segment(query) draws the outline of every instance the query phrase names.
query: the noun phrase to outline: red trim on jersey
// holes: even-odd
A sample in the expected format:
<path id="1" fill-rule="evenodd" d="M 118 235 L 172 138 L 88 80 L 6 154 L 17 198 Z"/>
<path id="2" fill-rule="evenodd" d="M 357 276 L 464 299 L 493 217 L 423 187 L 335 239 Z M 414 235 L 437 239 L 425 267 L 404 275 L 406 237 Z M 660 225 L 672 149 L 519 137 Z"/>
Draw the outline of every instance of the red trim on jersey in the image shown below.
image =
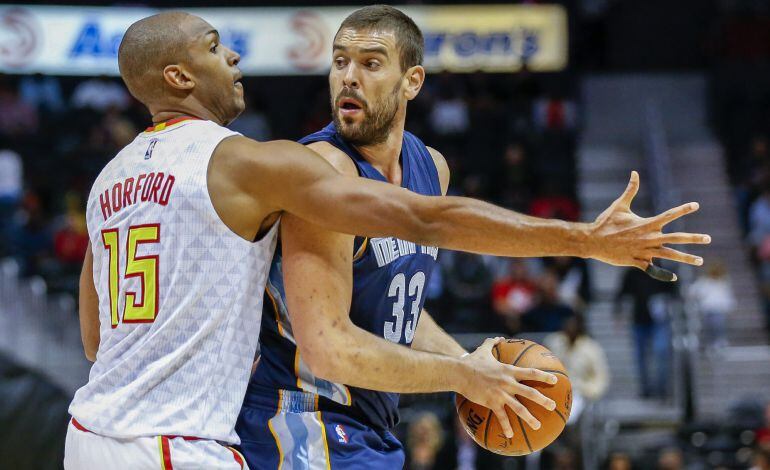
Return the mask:
<path id="1" fill-rule="evenodd" d="M 193 441 L 204 440 L 206 439 L 196 437 L 177 435 L 165 435 L 161 436 L 170 439 L 181 438 L 187 441 Z"/>
<path id="2" fill-rule="evenodd" d="M 161 436 L 161 445 L 164 467 L 165 470 L 173 470 L 173 468 L 170 455 L 170 451 L 169 438 L 165 436 Z"/>
<path id="3" fill-rule="evenodd" d="M 180 117 L 156 124 L 147 128 L 146 128 L 145 132 L 154 132 L 166 129 L 167 127 L 184 121 L 191 120 L 201 120 L 200 118 L 189 116 L 182 116 Z"/>
<path id="4" fill-rule="evenodd" d="M 71 420 L 72 423 L 75 428 L 81 431 L 91 433 L 91 431 L 90 431 L 83 426 L 73 417 Z"/>
<path id="5" fill-rule="evenodd" d="M 241 469 L 242 470 L 243 470 L 244 466 L 244 462 L 242 457 L 241 456 L 236 450 L 231 447 L 226 447 L 231 451 L 236 462 L 240 465 Z"/>
<path id="6" fill-rule="evenodd" d="M 207 440 L 202 438 L 189 436 L 175 435 L 163 435 L 162 438 L 165 439 L 170 439 L 181 438 L 187 441 Z M 81 424 L 73 417 L 71 421 L 74 427 L 79 430 L 85 432 L 94 433 L 86 428 Z"/>

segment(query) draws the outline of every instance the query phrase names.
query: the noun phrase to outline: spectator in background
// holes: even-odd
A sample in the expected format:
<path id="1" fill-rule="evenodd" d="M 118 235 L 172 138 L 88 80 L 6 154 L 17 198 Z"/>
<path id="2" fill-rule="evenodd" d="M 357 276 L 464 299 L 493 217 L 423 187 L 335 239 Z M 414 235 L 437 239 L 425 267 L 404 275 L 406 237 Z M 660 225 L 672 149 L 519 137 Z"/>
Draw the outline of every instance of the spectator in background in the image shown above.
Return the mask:
<path id="1" fill-rule="evenodd" d="M 42 265 L 50 258 L 52 242 L 52 238 L 49 225 L 44 213 L 41 201 L 37 194 L 30 192 L 24 196 L 21 213 L 23 218 L 20 224 L 11 231 L 11 244 L 12 250 L 21 268 L 20 272 L 22 276 L 29 276 L 41 274 Z"/>
<path id="2" fill-rule="evenodd" d="M 661 450 L 658 459 L 658 470 L 684 470 L 684 459 L 682 451 L 674 447 Z"/>
<path id="3" fill-rule="evenodd" d="M 591 299 L 591 286 L 589 273 L 586 261 L 584 259 L 571 257 L 554 257 L 545 259 L 546 265 L 556 273 L 559 278 L 559 297 L 560 301 L 568 305 L 578 312 L 583 311 Z"/>
<path id="4" fill-rule="evenodd" d="M 600 344 L 591 338 L 586 331 L 585 320 L 583 314 L 575 314 L 565 320 L 561 331 L 548 335 L 544 340 L 544 345 L 554 353 L 564 364 L 570 377 L 573 393 L 573 406 L 569 424 L 575 423 L 579 418 L 584 406 L 584 400 L 592 402 L 598 400 L 605 394 L 609 384 L 609 369 L 606 356 Z"/>
<path id="5" fill-rule="evenodd" d="M 26 103 L 20 98 L 16 89 L 7 78 L 3 80 L 0 76 L 0 133 L 10 137 L 18 138 L 24 136 L 29 136 L 36 133 L 38 129 L 38 114 L 35 108 Z"/>
<path id="6" fill-rule="evenodd" d="M 755 431 L 755 438 L 757 445 L 770 449 L 770 401 L 768 401 L 765 406 L 764 413 L 764 426 L 760 428 Z"/>
<path id="7" fill-rule="evenodd" d="M 545 336 L 543 344 L 555 354 L 563 363 L 568 373 L 572 386 L 572 394 L 573 398 L 571 411 L 566 428 L 559 441 L 564 444 L 576 454 L 576 460 L 582 460 L 581 453 L 582 439 L 580 421 L 583 412 L 590 403 L 597 401 L 605 394 L 609 384 L 609 369 L 606 356 L 600 344 L 591 338 L 586 331 L 585 320 L 582 314 L 576 314 L 564 320 L 562 331 Z"/>
<path id="8" fill-rule="evenodd" d="M 443 75 L 439 77 L 440 85 L 437 98 L 434 103 L 429 115 L 430 127 L 436 138 L 437 144 L 442 148 L 449 146 L 462 147 L 470 125 L 468 105 L 457 88 L 456 84 Z"/>
<path id="9" fill-rule="evenodd" d="M 511 258 L 509 262 L 509 272 L 507 276 L 495 282 L 492 288 L 492 303 L 494 311 L 502 321 L 508 334 L 514 334 L 521 331 L 521 316 L 534 306 L 537 294 L 537 287 L 530 277 L 526 259 Z"/>
<path id="10" fill-rule="evenodd" d="M 89 108 L 96 111 L 104 112 L 111 108 L 115 108 L 122 111 L 129 107 L 130 103 L 130 97 L 124 86 L 106 76 L 99 76 L 79 83 L 72 95 L 71 101 L 73 108 Z"/>
<path id="11" fill-rule="evenodd" d="M 616 317 L 622 313 L 622 301 L 626 296 L 632 299 L 633 332 L 641 390 L 641 397 L 666 397 L 669 371 L 670 336 L 667 312 L 667 297 L 675 294 L 675 284 L 657 281 L 638 268 L 626 268 L 622 280 L 620 288 L 616 294 L 614 312 Z M 650 366 L 647 354 L 652 351 L 653 365 L 657 371 L 654 377 L 650 375 Z"/>
<path id="12" fill-rule="evenodd" d="M 56 258 L 62 265 L 70 267 L 77 273 L 82 265 L 89 241 L 86 225 L 86 219 L 80 200 L 76 195 L 69 193 L 65 198 L 66 212 L 62 226 L 54 233 L 54 253 Z"/>
<path id="13" fill-rule="evenodd" d="M 9 238 L 14 215 L 19 204 L 22 194 L 23 182 L 22 163 L 21 158 L 17 153 L 10 150 L 0 150 L 0 257 L 8 252 Z"/>
<path id="14" fill-rule="evenodd" d="M 770 335 L 770 182 L 766 182 L 763 187 L 760 195 L 750 207 L 749 216 L 749 240 L 758 268 L 758 274 L 763 297 L 764 309 L 766 320 L 766 327 Z"/>
<path id="15" fill-rule="evenodd" d="M 761 446 L 754 450 L 753 465 L 749 470 L 770 470 L 770 447 Z"/>
<path id="16" fill-rule="evenodd" d="M 440 469 L 437 465 L 437 460 L 438 454 L 444 443 L 444 438 L 442 429 L 438 418 L 433 412 L 425 411 L 416 417 L 409 425 L 407 432 L 407 447 L 409 455 L 408 461 L 406 467 L 410 470 L 425 470 Z"/>
<path id="17" fill-rule="evenodd" d="M 542 130 L 558 131 L 567 130 L 571 130 L 575 128 L 577 119 L 577 109 L 573 102 L 553 93 L 552 95 L 537 100 L 534 104 L 534 122 L 537 127 Z"/>
<path id="18" fill-rule="evenodd" d="M 64 100 L 62 94 L 59 79 L 53 76 L 38 74 L 30 76 L 24 76 L 20 82 L 19 87 L 21 99 L 26 103 L 41 112 L 59 114 L 65 110 Z"/>
<path id="19" fill-rule="evenodd" d="M 552 270 L 546 270 L 539 280 L 539 290 L 537 303 L 522 316 L 522 322 L 524 327 L 527 331 L 548 332 L 555 332 L 561 330 L 565 321 L 569 318 L 575 315 L 575 311 L 570 307 L 560 301 L 558 292 L 559 282 L 557 274 Z"/>
<path id="20" fill-rule="evenodd" d="M 580 211 L 578 205 L 574 199 L 565 195 L 560 188 L 558 183 L 552 179 L 545 182 L 540 195 L 533 200 L 529 209 L 529 214 L 536 217 L 547 218 L 557 218 L 572 221 L 577 221 L 580 215 Z"/>
<path id="21" fill-rule="evenodd" d="M 103 120 L 103 126 L 107 136 L 113 149 L 119 149 L 124 147 L 136 138 L 137 130 L 133 123 L 128 119 L 115 107 L 112 107 L 107 110 Z"/>
<path id="22" fill-rule="evenodd" d="M 486 450 L 476 444 L 465 429 L 459 419 L 459 415 L 454 412 L 454 439 L 449 441 L 447 446 L 447 458 L 441 460 L 441 466 L 436 468 L 436 470 L 452 469 L 461 470 L 479 470 L 516 469 L 520 468 L 513 459 L 496 454 Z M 510 467 L 508 464 L 514 464 Z"/>
<path id="23" fill-rule="evenodd" d="M 525 148 L 519 143 L 510 143 L 506 146 L 502 162 L 502 168 L 499 172 L 499 180 L 497 185 L 500 191 L 499 199 L 503 205 L 517 211 L 524 212 L 528 209 L 531 196 L 532 186 L 532 174 Z"/>
<path id="24" fill-rule="evenodd" d="M 609 457 L 605 466 L 604 465 L 605 470 L 633 470 L 633 464 L 631 459 L 629 455 L 625 453 L 621 452 L 613 452 Z"/>
<path id="25" fill-rule="evenodd" d="M 716 259 L 707 266 L 705 274 L 700 276 L 689 288 L 687 297 L 696 307 L 701 315 L 704 335 L 702 345 L 709 351 L 713 352 L 727 345 L 726 328 L 726 318 L 735 305 L 735 299 L 725 265 Z"/>
<path id="26" fill-rule="evenodd" d="M 765 184 L 761 189 L 760 195 L 752 204 L 749 211 L 749 240 L 751 244 L 755 249 L 759 260 L 764 263 L 770 262 L 770 184 Z"/>
<path id="27" fill-rule="evenodd" d="M 489 331 L 492 320 L 488 312 L 489 308 L 489 294 L 492 282 L 492 276 L 482 256 L 464 252 L 444 251 L 443 254 L 446 290 L 450 298 L 449 304 L 453 307 L 451 324 L 447 325 L 447 329 L 452 332 Z"/>

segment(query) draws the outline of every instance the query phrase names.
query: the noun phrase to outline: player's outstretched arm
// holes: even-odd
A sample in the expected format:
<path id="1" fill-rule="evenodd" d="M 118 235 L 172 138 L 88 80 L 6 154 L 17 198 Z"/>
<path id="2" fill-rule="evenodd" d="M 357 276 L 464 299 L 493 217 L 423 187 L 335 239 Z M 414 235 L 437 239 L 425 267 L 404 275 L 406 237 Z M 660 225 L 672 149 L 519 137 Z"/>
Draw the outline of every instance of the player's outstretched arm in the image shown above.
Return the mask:
<path id="1" fill-rule="evenodd" d="M 555 379 L 552 375 L 535 369 L 523 369 L 498 362 L 491 353 L 493 342 L 488 342 L 474 354 L 461 358 L 413 350 L 369 333 L 352 323 L 349 316 L 352 287 L 352 239 L 347 235 L 331 232 L 288 213 L 282 220 L 282 262 L 288 309 L 291 316 L 293 333 L 300 351 L 300 356 L 314 374 L 328 380 L 374 390 L 402 393 L 456 391 L 474 401 L 494 409 L 505 430 L 508 422 L 504 407 L 509 407 L 537 430 L 539 423 L 514 395 L 521 395 L 551 409 L 553 402 L 534 389 L 522 384 L 523 380 L 549 381 Z"/>
<path id="2" fill-rule="evenodd" d="M 654 217 L 642 218 L 632 213 L 629 206 L 639 187 L 638 175 L 634 172 L 626 192 L 592 223 L 575 223 L 527 216 L 470 198 L 422 196 L 397 186 L 360 178 L 341 175 L 316 153 L 301 145 L 286 141 L 258 143 L 245 138 L 235 137 L 224 141 L 215 154 L 209 176 L 220 159 L 230 170 L 228 174 L 238 192 L 249 197 L 241 197 L 244 212 L 261 215 L 258 224 L 269 214 L 286 210 L 330 230 L 369 236 L 395 236 L 421 244 L 502 256 L 573 256 L 593 258 L 612 264 L 649 269 L 653 257 L 698 265 L 702 263 L 701 258 L 666 247 L 667 244 L 710 243 L 710 237 L 702 234 L 680 233 L 664 234 L 661 229 L 670 222 L 698 209 L 697 203 L 685 204 Z M 226 153 L 221 160 L 217 153 Z"/>
<path id="3" fill-rule="evenodd" d="M 100 326 L 99 320 L 98 297 L 93 278 L 93 257 L 90 242 L 89 244 L 86 253 L 79 283 L 79 314 L 81 337 L 85 354 L 88 360 L 95 361 L 100 339 L 100 334 L 99 330 Z"/>

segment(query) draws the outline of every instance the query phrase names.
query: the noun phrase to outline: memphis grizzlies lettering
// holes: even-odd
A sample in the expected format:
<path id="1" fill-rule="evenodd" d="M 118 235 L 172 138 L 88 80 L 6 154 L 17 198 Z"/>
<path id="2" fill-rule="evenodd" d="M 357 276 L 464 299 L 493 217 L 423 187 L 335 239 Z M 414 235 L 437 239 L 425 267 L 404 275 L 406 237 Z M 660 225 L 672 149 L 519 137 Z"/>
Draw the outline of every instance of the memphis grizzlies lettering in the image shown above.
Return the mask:
<path id="1" fill-rule="evenodd" d="M 398 239 L 393 237 L 385 237 L 383 238 L 374 238 L 370 239 L 370 245 L 376 259 L 378 267 L 386 266 L 402 256 L 412 255 L 418 253 L 429 255 L 436 261 L 438 253 L 438 247 L 416 245 L 415 243 Z"/>

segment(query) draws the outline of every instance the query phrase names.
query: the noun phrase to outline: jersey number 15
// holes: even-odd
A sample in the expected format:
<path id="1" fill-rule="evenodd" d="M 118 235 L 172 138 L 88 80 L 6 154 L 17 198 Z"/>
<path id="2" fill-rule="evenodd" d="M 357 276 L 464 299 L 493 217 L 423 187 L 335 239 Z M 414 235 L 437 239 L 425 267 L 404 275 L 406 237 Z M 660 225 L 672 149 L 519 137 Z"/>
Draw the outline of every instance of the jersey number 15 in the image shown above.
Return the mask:
<path id="1" fill-rule="evenodd" d="M 111 323 L 112 328 L 116 328 L 121 320 L 125 323 L 153 323 L 158 313 L 158 273 L 159 255 L 137 256 L 137 247 L 142 244 L 155 244 L 160 242 L 160 224 L 147 224 L 129 227 L 126 242 L 126 267 L 122 276 L 123 280 L 134 277 L 138 277 L 142 288 L 141 302 L 137 302 L 137 292 L 126 291 L 122 320 L 118 311 L 121 276 L 119 268 L 120 262 L 120 234 L 118 229 L 106 229 L 101 232 L 104 247 L 109 253 L 109 292 Z"/>

